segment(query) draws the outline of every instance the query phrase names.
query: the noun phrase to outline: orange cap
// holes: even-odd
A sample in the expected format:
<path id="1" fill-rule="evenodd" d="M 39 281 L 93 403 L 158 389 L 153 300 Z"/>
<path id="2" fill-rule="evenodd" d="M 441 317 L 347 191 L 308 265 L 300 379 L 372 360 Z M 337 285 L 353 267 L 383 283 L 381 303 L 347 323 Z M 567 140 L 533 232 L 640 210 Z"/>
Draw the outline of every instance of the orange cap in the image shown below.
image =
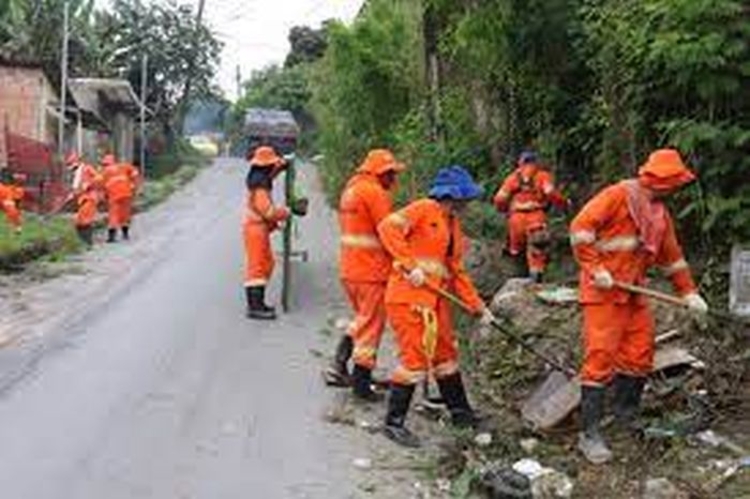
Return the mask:
<path id="1" fill-rule="evenodd" d="M 266 167 L 270 167 L 278 165 L 283 161 L 276 153 L 272 147 L 268 146 L 261 146 L 256 148 L 250 162 L 251 166 Z"/>
<path id="2" fill-rule="evenodd" d="M 104 155 L 101 161 L 101 162 L 103 166 L 107 166 L 115 164 L 116 162 L 114 155 L 110 154 L 106 154 L 108 155 Z"/>
<path id="3" fill-rule="evenodd" d="M 362 164 L 357 171 L 360 173 L 366 173 L 376 175 L 380 175 L 392 171 L 397 173 L 405 170 L 405 165 L 398 162 L 392 152 L 386 149 L 375 149 L 370 151 Z"/>
<path id="4" fill-rule="evenodd" d="M 696 176 L 684 163 L 678 151 L 674 149 L 660 149 L 651 153 L 646 163 L 639 168 L 638 175 L 641 184 L 653 190 L 668 191 L 677 189 L 695 180 Z"/>

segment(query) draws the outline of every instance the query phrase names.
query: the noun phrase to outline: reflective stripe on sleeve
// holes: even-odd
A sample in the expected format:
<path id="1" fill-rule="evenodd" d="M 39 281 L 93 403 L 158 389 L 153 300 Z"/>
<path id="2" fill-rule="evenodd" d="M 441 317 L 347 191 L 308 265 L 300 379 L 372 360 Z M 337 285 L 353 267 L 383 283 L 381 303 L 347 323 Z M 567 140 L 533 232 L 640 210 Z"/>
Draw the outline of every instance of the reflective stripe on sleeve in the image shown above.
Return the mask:
<path id="1" fill-rule="evenodd" d="M 597 250 L 605 252 L 631 252 L 636 250 L 639 246 L 639 239 L 635 236 L 618 236 L 608 239 L 600 239 L 595 245 Z"/>
<path id="2" fill-rule="evenodd" d="M 689 266 L 686 260 L 682 258 L 668 265 L 661 267 L 662 272 L 667 276 L 671 276 L 680 271 L 685 270 L 689 268 Z"/>
<path id="3" fill-rule="evenodd" d="M 343 234 L 340 239 L 341 245 L 346 247 L 363 248 L 382 248 L 382 245 L 377 236 L 370 234 Z"/>
<path id="4" fill-rule="evenodd" d="M 570 232 L 570 245 L 574 246 L 582 244 L 593 244 L 596 240 L 596 235 L 593 231 L 580 230 L 582 231 Z"/>

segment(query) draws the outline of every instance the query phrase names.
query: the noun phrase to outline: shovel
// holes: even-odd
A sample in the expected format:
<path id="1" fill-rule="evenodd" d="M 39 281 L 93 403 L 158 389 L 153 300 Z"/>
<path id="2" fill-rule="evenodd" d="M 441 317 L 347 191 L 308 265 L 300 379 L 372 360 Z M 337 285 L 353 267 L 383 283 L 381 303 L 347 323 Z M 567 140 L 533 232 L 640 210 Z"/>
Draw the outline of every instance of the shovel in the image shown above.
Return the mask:
<path id="1" fill-rule="evenodd" d="M 657 300 L 666 303 L 680 307 L 687 308 L 685 301 L 681 298 L 673 295 L 642 286 L 621 282 L 615 282 L 615 286 L 629 292 L 646 296 Z M 750 322 L 740 317 L 735 316 L 730 313 L 709 309 L 708 314 L 717 319 L 734 323 L 740 325 L 749 326 Z"/>
<path id="2" fill-rule="evenodd" d="M 558 423 L 577 407 L 580 402 L 580 387 L 576 371 L 571 367 L 560 363 L 536 349 L 524 339 L 498 320 L 494 319 L 490 324 L 493 328 L 519 345 L 525 350 L 554 368 L 555 370 L 525 403 L 522 408 L 522 417 L 536 429 L 549 429 Z M 456 296 L 441 288 L 428 283 L 427 286 L 434 292 L 467 312 L 471 312 L 471 307 Z"/>

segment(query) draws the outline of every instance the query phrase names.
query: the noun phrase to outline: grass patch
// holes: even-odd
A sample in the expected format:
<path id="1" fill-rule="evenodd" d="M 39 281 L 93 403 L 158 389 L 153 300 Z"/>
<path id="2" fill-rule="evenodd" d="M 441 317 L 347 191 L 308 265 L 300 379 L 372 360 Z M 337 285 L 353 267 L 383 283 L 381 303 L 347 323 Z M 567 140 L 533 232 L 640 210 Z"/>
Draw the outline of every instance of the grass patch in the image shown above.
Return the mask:
<path id="1" fill-rule="evenodd" d="M 25 263 L 44 256 L 53 261 L 61 259 L 66 254 L 78 251 L 81 245 L 73 226 L 68 217 L 41 217 L 33 214 L 25 213 L 23 231 L 19 234 L 15 233 L 7 223 L 0 223 L 0 270 L 12 270 Z"/>
<path id="2" fill-rule="evenodd" d="M 199 171 L 199 167 L 191 164 L 187 164 L 167 175 L 154 179 L 147 180 L 141 188 L 138 197 L 135 202 L 135 211 L 142 212 L 164 201 L 175 192 L 195 178 Z"/>

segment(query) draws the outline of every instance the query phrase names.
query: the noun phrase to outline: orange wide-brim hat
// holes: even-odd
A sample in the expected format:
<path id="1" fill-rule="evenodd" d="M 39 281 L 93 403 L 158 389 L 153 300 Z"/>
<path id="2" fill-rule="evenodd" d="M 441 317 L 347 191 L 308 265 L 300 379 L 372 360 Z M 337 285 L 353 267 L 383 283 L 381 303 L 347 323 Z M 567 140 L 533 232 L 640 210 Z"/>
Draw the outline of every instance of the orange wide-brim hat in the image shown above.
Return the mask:
<path id="1" fill-rule="evenodd" d="M 684 162 L 678 151 L 674 149 L 660 149 L 653 152 L 649 157 L 645 164 L 641 166 L 638 172 L 638 177 L 641 184 L 648 188 L 658 191 L 670 191 L 675 190 L 695 180 L 696 176 Z"/>
<path id="2" fill-rule="evenodd" d="M 374 149 L 369 152 L 364 161 L 357 171 L 360 173 L 365 173 L 375 175 L 381 175 L 390 172 L 398 173 L 404 171 L 406 168 L 404 164 L 397 161 L 393 153 L 386 149 Z"/>
<path id="3" fill-rule="evenodd" d="M 283 161 L 281 157 L 277 155 L 273 148 L 269 146 L 263 146 L 256 148 L 250 160 L 250 166 L 267 167 L 272 167 L 281 164 Z"/>

